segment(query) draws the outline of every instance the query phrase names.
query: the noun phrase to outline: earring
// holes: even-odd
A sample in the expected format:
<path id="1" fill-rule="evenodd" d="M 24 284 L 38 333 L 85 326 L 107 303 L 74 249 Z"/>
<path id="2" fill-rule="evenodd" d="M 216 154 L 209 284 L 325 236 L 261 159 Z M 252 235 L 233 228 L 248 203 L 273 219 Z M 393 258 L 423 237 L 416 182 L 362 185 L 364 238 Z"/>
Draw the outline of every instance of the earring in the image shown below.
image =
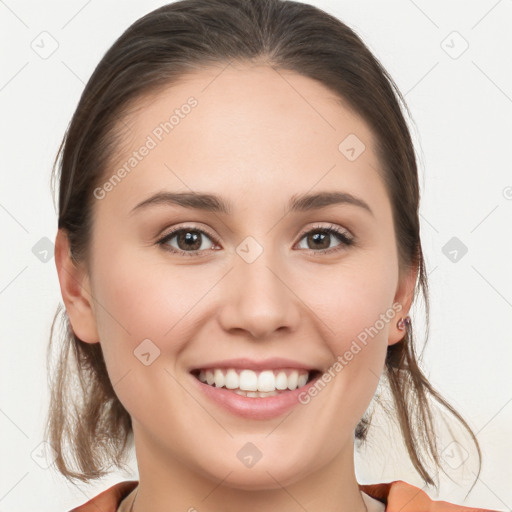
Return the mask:
<path id="1" fill-rule="evenodd" d="M 411 320 L 409 316 L 407 316 L 404 318 L 402 317 L 397 323 L 397 328 L 400 330 L 404 330 L 411 324 Z"/>

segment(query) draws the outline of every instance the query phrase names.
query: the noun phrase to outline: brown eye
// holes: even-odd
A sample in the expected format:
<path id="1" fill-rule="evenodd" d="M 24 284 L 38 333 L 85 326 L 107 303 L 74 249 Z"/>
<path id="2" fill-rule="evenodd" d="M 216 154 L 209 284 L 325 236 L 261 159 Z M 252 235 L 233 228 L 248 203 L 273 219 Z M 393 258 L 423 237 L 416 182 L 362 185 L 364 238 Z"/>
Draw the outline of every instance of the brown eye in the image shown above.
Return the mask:
<path id="1" fill-rule="evenodd" d="M 306 247 L 303 245 L 299 247 L 318 252 L 323 252 L 333 250 L 333 252 L 344 248 L 353 244 L 353 239 L 345 232 L 334 226 L 325 227 L 319 226 L 304 234 L 300 241 L 305 240 Z M 334 248 L 330 247 L 332 237 L 338 238 L 339 242 Z"/>
<path id="2" fill-rule="evenodd" d="M 163 246 L 166 250 L 180 255 L 197 256 L 201 256 L 209 250 L 215 250 L 215 245 L 219 243 L 212 235 L 201 229 L 192 226 L 178 228 L 173 230 L 158 240 L 157 244 Z M 354 238 L 345 231 L 343 231 L 334 225 L 326 227 L 322 226 L 318 226 L 303 235 L 299 244 L 299 248 L 308 250 L 321 254 L 325 252 L 334 252 L 345 249 L 354 243 Z M 331 245 L 333 237 L 337 239 L 339 243 L 332 248 Z M 304 240 L 306 246 L 302 245 L 302 240 Z M 209 243 L 204 240 L 210 240 L 210 245 Z"/>
<path id="3" fill-rule="evenodd" d="M 168 250 L 172 252 L 191 255 L 195 255 L 196 252 L 200 252 L 212 249 L 213 243 L 209 246 L 203 242 L 206 239 L 212 240 L 212 237 L 207 233 L 201 229 L 190 227 L 176 229 L 167 234 L 157 242 Z"/>

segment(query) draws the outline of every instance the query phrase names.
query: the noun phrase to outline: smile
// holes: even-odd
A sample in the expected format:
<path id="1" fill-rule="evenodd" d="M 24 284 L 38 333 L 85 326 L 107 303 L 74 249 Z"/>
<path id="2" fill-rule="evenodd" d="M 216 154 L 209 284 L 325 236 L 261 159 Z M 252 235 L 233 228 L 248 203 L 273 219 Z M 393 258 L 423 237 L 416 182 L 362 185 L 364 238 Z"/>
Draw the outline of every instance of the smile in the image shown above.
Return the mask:
<path id="1" fill-rule="evenodd" d="M 230 390 L 240 395 L 254 398 L 261 397 L 273 396 L 290 390 L 294 390 L 303 386 L 310 380 L 310 376 L 314 378 L 315 370 L 311 371 L 284 368 L 280 369 L 256 371 L 248 369 L 237 369 L 211 368 L 206 370 L 196 370 L 193 374 L 202 382 L 214 387 Z"/>

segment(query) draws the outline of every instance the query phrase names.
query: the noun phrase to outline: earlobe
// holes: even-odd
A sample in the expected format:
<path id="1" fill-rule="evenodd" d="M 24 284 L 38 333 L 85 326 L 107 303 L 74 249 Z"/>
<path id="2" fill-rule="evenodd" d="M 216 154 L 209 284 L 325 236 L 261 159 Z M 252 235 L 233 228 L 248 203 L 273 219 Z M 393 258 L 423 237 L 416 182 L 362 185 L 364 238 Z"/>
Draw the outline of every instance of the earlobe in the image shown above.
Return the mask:
<path id="1" fill-rule="evenodd" d="M 91 294 L 89 278 L 84 266 L 78 265 L 72 260 L 69 245 L 69 241 L 65 230 L 59 228 L 55 242 L 55 261 L 63 300 L 70 323 L 74 333 L 79 339 L 87 343 L 97 343 L 99 340 L 93 306 L 93 299 Z"/>
<path id="2" fill-rule="evenodd" d="M 414 297 L 415 288 L 418 274 L 418 268 L 412 268 L 405 273 L 401 273 L 399 283 L 394 300 L 395 304 L 400 304 L 401 308 L 391 323 L 389 334 L 388 345 L 392 345 L 401 341 L 406 334 L 410 324 L 410 319 L 408 316 Z"/>

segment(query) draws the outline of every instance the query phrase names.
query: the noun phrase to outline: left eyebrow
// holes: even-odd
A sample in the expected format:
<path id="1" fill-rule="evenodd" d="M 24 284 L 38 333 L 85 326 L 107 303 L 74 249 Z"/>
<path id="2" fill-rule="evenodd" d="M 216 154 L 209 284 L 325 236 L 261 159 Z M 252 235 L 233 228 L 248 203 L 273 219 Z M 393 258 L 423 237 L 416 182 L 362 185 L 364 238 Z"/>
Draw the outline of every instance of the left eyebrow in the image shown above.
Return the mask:
<path id="1" fill-rule="evenodd" d="M 178 193 L 165 191 L 156 193 L 138 204 L 130 211 L 130 216 L 137 210 L 146 208 L 152 205 L 159 205 L 164 204 L 181 206 L 187 208 L 196 209 L 229 215 L 232 211 L 231 203 L 216 195 L 193 192 L 180 192 Z M 293 195 L 290 200 L 288 206 L 289 210 L 293 212 L 304 212 L 319 209 L 338 204 L 347 204 L 359 207 L 366 210 L 373 216 L 375 216 L 369 205 L 362 199 L 346 192 L 330 191 L 324 191 L 312 194 L 307 194 Z"/>
<path id="2" fill-rule="evenodd" d="M 330 191 L 324 191 L 319 193 L 311 194 L 293 195 L 289 203 L 289 209 L 292 211 L 301 211 L 301 212 L 324 208 L 332 205 L 341 204 L 347 204 L 359 207 L 366 210 L 373 216 L 375 216 L 369 205 L 362 199 L 346 192 Z"/>

